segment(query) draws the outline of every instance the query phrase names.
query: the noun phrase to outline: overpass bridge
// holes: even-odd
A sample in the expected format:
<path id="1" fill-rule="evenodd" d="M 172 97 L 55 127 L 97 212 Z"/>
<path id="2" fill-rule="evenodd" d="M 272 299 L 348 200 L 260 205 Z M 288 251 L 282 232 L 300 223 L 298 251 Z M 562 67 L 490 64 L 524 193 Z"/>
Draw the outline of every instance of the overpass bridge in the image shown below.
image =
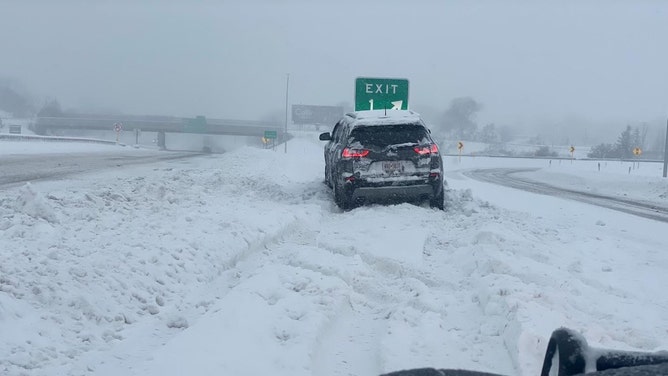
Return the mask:
<path id="1" fill-rule="evenodd" d="M 262 138 L 268 130 L 276 135 L 276 142 L 282 142 L 287 135 L 283 134 L 284 126 L 276 123 L 257 121 L 222 119 L 208 119 L 203 116 L 192 118 L 185 118 L 166 116 L 120 115 L 75 114 L 68 114 L 63 116 L 43 117 L 38 117 L 30 127 L 32 131 L 39 135 L 55 134 L 59 130 L 85 130 L 114 131 L 116 124 L 120 124 L 124 131 L 131 131 L 138 130 L 146 132 L 158 132 L 158 146 L 165 148 L 165 133 L 183 133 L 240 136 L 246 136 Z"/>

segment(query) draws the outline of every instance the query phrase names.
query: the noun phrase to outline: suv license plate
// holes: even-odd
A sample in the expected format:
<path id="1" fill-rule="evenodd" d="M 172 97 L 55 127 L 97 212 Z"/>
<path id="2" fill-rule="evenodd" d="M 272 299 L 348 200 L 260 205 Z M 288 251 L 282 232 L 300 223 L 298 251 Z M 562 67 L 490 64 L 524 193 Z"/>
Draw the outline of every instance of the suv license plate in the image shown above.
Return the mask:
<path id="1" fill-rule="evenodd" d="M 397 172 L 402 172 L 403 170 L 403 166 L 401 162 L 399 161 L 389 161 L 387 162 L 383 162 L 383 170 L 387 173 L 391 174 Z"/>

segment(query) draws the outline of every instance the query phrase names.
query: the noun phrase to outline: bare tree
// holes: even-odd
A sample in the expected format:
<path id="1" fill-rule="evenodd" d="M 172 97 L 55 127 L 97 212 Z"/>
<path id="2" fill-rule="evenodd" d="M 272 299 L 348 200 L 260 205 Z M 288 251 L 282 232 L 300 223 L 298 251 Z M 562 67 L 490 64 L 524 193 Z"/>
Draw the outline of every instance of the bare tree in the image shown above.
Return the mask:
<path id="1" fill-rule="evenodd" d="M 31 100 L 28 94 L 25 93 L 20 84 L 13 80 L 4 78 L 0 78 L 0 110 L 11 113 L 16 117 L 24 117 L 32 115 L 34 112 L 34 108 Z"/>
<path id="2" fill-rule="evenodd" d="M 60 104 L 57 99 L 52 99 L 46 101 L 42 108 L 36 114 L 41 117 L 56 117 L 63 116 L 63 112 Z"/>
<path id="3" fill-rule="evenodd" d="M 452 100 L 448 109 L 445 113 L 442 124 L 444 131 L 451 136 L 456 138 L 470 140 L 475 138 L 477 127 L 475 120 L 476 114 L 482 109 L 482 105 L 474 99 L 470 97 L 460 97 Z"/>

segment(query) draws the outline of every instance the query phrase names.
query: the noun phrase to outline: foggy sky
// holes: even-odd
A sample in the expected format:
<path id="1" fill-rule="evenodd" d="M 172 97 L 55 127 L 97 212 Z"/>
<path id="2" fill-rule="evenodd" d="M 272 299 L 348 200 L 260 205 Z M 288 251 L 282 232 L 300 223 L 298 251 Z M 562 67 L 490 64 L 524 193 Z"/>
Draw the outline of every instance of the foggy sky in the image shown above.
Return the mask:
<path id="1" fill-rule="evenodd" d="M 443 112 L 452 98 L 469 95 L 485 105 L 478 121 L 505 124 L 559 123 L 569 118 L 624 122 L 662 118 L 668 114 L 668 2 L 664 1 L 363 1 L 155 1 L 136 4 L 125 1 L 0 1 L 0 77 L 17 79 L 40 101 L 56 97 L 65 108 L 118 110 L 125 113 L 257 119 L 285 111 L 286 73 L 290 74 L 289 103 L 329 105 L 354 102 L 354 79 L 359 76 L 408 78 L 410 82 L 410 107 L 428 113 Z"/>

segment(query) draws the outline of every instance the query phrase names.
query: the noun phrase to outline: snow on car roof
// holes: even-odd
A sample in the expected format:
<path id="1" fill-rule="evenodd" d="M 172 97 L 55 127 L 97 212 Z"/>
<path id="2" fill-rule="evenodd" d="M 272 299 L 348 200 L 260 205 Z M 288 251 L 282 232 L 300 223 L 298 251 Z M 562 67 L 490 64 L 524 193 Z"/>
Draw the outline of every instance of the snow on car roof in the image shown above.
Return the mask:
<path id="1" fill-rule="evenodd" d="M 355 125 L 380 125 L 387 124 L 410 123 L 420 123 L 422 122 L 419 114 L 410 110 L 370 110 L 366 111 L 356 111 L 346 115 L 354 119 Z"/>

